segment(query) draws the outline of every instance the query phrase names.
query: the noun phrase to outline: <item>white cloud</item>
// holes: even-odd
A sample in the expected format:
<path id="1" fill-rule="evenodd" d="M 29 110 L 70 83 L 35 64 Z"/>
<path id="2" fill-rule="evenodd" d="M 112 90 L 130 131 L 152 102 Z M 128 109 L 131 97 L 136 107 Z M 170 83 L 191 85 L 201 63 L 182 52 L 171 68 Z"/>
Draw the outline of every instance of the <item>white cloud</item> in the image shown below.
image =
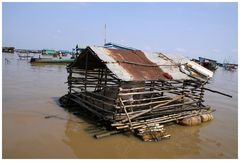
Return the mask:
<path id="1" fill-rule="evenodd" d="M 180 52 L 186 52 L 186 49 L 182 48 L 176 48 L 175 51 Z"/>
<path id="2" fill-rule="evenodd" d="M 160 49 L 156 49 L 156 51 L 163 52 L 167 52 L 167 49 L 163 48 L 158 48 Z"/>
<path id="3" fill-rule="evenodd" d="M 57 32 L 58 33 L 62 33 L 61 29 L 57 29 L 56 33 Z"/>
<path id="4" fill-rule="evenodd" d="M 231 50 L 233 53 L 237 53 L 239 51 L 237 49 L 233 49 Z"/>
<path id="5" fill-rule="evenodd" d="M 125 43 L 127 42 L 123 39 L 121 39 L 120 41 L 121 43 Z"/>
<path id="6" fill-rule="evenodd" d="M 150 46 L 146 46 L 144 49 L 144 50 L 148 50 L 148 51 L 152 49 Z"/>
<path id="7" fill-rule="evenodd" d="M 212 51 L 216 53 L 218 53 L 222 51 L 218 49 L 217 49 L 213 49 Z"/>

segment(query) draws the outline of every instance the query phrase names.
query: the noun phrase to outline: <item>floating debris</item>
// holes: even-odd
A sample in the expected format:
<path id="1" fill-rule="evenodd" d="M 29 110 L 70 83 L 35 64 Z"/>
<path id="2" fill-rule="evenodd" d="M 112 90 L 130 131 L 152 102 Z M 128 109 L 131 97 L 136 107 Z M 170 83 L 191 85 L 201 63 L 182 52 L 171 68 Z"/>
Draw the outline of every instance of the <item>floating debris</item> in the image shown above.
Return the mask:
<path id="1" fill-rule="evenodd" d="M 213 118 L 214 118 L 212 114 L 208 113 L 210 114 L 206 114 L 200 115 L 202 123 L 203 122 L 207 122 L 213 120 Z"/>
<path id="2" fill-rule="evenodd" d="M 191 126 L 200 125 L 202 123 L 201 118 L 200 116 L 192 116 L 194 117 L 189 117 L 185 118 L 178 122 L 182 125 Z"/>

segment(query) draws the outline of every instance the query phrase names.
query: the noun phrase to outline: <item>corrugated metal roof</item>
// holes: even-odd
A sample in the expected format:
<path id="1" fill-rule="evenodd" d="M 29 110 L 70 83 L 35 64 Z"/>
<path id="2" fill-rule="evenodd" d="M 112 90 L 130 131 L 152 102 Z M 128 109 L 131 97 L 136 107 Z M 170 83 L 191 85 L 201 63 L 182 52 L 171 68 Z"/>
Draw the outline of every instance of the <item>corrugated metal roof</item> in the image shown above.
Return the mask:
<path id="1" fill-rule="evenodd" d="M 157 80 L 167 80 L 172 78 L 176 80 L 185 79 L 191 79 L 190 77 L 180 71 L 177 65 L 179 63 L 183 64 L 189 61 L 189 60 L 181 56 L 181 57 L 174 55 L 170 56 L 165 54 L 157 53 L 151 53 L 143 52 L 139 50 L 130 50 L 112 49 L 101 47 L 92 46 L 87 48 L 71 66 L 76 66 L 80 67 L 80 63 L 84 64 L 85 61 L 84 57 L 84 53 L 88 50 L 94 51 L 94 55 L 98 57 L 100 61 L 104 63 L 111 72 L 115 74 L 118 79 L 125 81 L 134 81 Z M 81 68 L 85 67 L 82 64 Z"/>
<path id="2" fill-rule="evenodd" d="M 115 63 L 115 60 L 111 57 L 105 53 L 104 48 L 100 47 L 90 47 L 99 58 L 105 63 L 109 70 L 111 70 L 117 77 L 118 78 L 125 81 L 130 81 L 132 80 L 131 76 L 124 68 L 119 65 L 120 64 Z"/>
<path id="3" fill-rule="evenodd" d="M 174 80 L 191 79 L 190 77 L 183 73 L 179 70 L 179 64 L 184 64 L 188 62 L 189 60 L 186 58 L 182 56 L 158 53 L 149 53 L 145 52 L 145 56 L 146 55 L 148 59 L 157 64 L 161 68 L 163 72 L 169 73 L 173 78 Z"/>
<path id="4" fill-rule="evenodd" d="M 109 49 L 107 48 L 97 47 L 91 47 L 91 48 L 103 62 L 105 62 L 108 68 L 120 79 L 126 81 L 134 81 L 155 80 L 167 80 L 168 78 L 166 73 L 162 72 L 162 70 L 154 63 L 148 59 L 142 51 L 138 50 L 133 51 L 131 50 Z"/>

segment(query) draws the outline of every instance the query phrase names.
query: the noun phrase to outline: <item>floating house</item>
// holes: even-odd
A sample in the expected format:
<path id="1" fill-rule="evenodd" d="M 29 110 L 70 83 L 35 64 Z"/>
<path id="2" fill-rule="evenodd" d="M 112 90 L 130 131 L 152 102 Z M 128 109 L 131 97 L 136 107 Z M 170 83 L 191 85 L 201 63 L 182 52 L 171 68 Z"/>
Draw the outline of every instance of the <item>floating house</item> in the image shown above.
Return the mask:
<path id="1" fill-rule="evenodd" d="M 20 53 L 38 53 L 38 54 L 42 53 L 42 50 L 30 49 L 15 49 L 15 52 Z"/>
<path id="2" fill-rule="evenodd" d="M 53 55 L 57 54 L 57 51 L 54 50 L 44 49 L 42 51 L 43 56 L 44 55 Z"/>
<path id="3" fill-rule="evenodd" d="M 15 49 L 14 47 L 2 47 L 2 52 L 10 53 L 14 53 Z"/>
<path id="4" fill-rule="evenodd" d="M 193 59 L 195 58 L 191 59 L 191 61 L 193 61 L 199 64 L 200 64 L 200 63 L 199 59 Z"/>
<path id="5" fill-rule="evenodd" d="M 65 55 L 71 54 L 70 55 L 73 53 L 67 50 L 59 50 L 56 52 L 64 54 Z"/>
<path id="6" fill-rule="evenodd" d="M 225 70 L 231 71 L 235 71 L 238 67 L 238 65 L 237 64 L 225 63 L 224 62 L 223 66 Z"/>
<path id="7" fill-rule="evenodd" d="M 185 57 L 160 53 L 148 53 L 135 49 L 122 47 L 111 45 L 105 45 L 104 47 L 88 46 L 75 60 L 75 61 L 67 66 L 68 78 L 68 93 L 60 99 L 61 104 L 68 108 L 74 105 L 81 109 L 85 109 L 107 123 L 111 129 L 119 131 L 131 131 L 138 135 L 142 136 L 143 140 L 158 140 L 168 136 L 163 134 L 162 126 L 167 123 L 174 122 L 180 122 L 187 118 L 203 116 L 209 114 L 213 111 L 210 107 L 204 104 L 204 87 L 213 73 L 196 63 L 189 60 Z M 155 135 L 155 138 L 148 136 L 153 136 L 152 128 L 159 133 Z"/>
<path id="8" fill-rule="evenodd" d="M 40 55 L 36 58 L 37 57 L 32 57 L 30 61 L 32 63 L 42 63 L 57 64 L 61 63 L 66 64 L 66 63 L 68 64 L 74 61 L 75 55 L 74 57 L 73 53 L 67 50 L 60 50 L 56 51 L 56 50 L 43 49 L 42 51 L 42 55 Z"/>

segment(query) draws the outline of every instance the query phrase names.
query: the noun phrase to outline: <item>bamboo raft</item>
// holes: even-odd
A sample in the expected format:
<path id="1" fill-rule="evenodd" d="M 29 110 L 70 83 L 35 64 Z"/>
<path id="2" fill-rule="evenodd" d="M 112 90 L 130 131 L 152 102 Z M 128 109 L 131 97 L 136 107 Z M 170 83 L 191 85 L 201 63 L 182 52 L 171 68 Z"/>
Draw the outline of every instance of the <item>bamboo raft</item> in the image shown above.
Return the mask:
<path id="1" fill-rule="evenodd" d="M 133 58 L 141 62 L 134 63 L 131 58 L 125 50 L 118 50 L 87 47 L 74 62 L 67 66 L 68 78 L 66 83 L 68 84 L 68 93 L 60 99 L 61 104 L 66 108 L 70 108 L 73 103 L 80 108 L 84 108 L 99 118 L 105 121 L 112 131 L 111 132 L 95 136 L 97 138 L 119 133 L 129 131 L 140 137 L 145 141 L 157 141 L 171 137 L 162 129 L 164 124 L 172 122 L 178 122 L 186 118 L 212 113 L 214 111 L 208 106 L 204 105 L 204 99 L 205 86 L 208 82 L 208 78 L 204 79 L 191 78 L 188 76 L 185 77 L 189 79 L 174 79 L 174 77 L 167 75 L 159 75 L 160 72 L 164 73 L 159 66 L 146 60 L 148 58 L 142 56 L 141 53 L 134 51 L 136 55 L 139 54 L 142 59 Z M 172 63 L 168 67 L 178 70 L 180 74 L 187 75 L 180 72 L 179 65 L 173 64 L 173 61 L 166 57 L 160 58 Z M 113 57 L 116 62 L 106 62 L 107 58 L 103 58 L 103 51 L 107 51 L 107 55 Z M 127 81 L 125 75 L 129 73 L 134 77 Z M 126 61 L 119 60 L 116 55 L 124 56 Z M 156 71 L 151 75 L 140 77 L 142 73 L 150 73 Z M 118 65 L 125 69 L 124 72 L 128 71 L 128 73 L 119 73 L 121 69 Z M 122 74 L 122 78 L 118 75 Z M 113 67 L 114 65 L 120 68 Z M 158 79 L 155 78 L 158 74 Z"/>

